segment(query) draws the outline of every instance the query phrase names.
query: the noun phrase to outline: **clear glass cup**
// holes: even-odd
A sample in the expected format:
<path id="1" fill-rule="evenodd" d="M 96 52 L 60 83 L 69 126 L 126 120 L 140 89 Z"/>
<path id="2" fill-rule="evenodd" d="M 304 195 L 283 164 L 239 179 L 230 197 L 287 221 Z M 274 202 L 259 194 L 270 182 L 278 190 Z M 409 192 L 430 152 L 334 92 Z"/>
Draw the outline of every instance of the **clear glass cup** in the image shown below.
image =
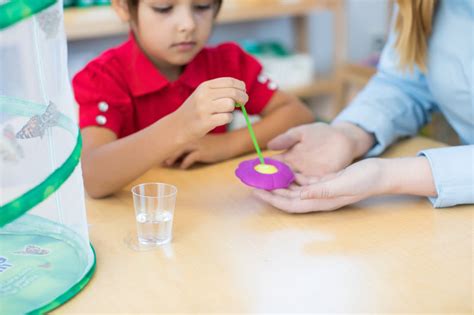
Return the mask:
<path id="1" fill-rule="evenodd" d="M 137 245 L 143 248 L 154 247 L 171 242 L 172 236 L 172 229 L 175 205 L 177 194 L 177 188 L 173 185 L 162 183 L 145 183 L 134 186 L 131 190 L 133 195 L 137 232 Z"/>

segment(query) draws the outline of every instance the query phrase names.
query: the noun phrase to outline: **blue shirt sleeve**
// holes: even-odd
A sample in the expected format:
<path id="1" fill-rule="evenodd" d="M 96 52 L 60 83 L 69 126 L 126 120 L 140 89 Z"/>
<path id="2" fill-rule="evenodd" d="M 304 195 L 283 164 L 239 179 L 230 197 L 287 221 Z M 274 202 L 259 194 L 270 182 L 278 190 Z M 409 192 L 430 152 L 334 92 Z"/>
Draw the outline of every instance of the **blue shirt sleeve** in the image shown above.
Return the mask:
<path id="1" fill-rule="evenodd" d="M 368 152 L 367 156 L 379 155 L 392 143 L 399 138 L 416 134 L 420 128 L 429 122 L 432 112 L 437 109 L 427 85 L 425 76 L 416 66 L 413 71 L 400 69 L 398 65 L 398 56 L 394 48 L 395 34 L 392 32 L 382 54 L 377 73 L 344 111 L 334 121 L 347 121 L 355 124 L 374 135 L 376 142 L 373 148 Z"/>
<path id="2" fill-rule="evenodd" d="M 374 145 L 368 152 L 366 156 L 375 156 L 380 154 L 392 143 L 399 138 L 416 134 L 420 128 L 429 122 L 432 112 L 437 111 L 438 107 L 429 89 L 425 75 L 416 66 L 414 71 L 400 69 L 398 65 L 398 55 L 394 48 L 395 36 L 393 30 L 382 54 L 377 74 L 370 81 L 364 89 L 354 100 L 335 120 L 350 122 L 373 134 L 376 141 Z M 434 206 L 438 208 L 452 206 L 458 204 L 474 204 L 474 144 L 462 146 L 424 150 L 418 154 L 427 158 L 430 164 L 438 196 L 430 199 Z"/>
<path id="3" fill-rule="evenodd" d="M 429 198 L 435 208 L 439 208 L 453 206 L 459 204 L 474 204 L 474 145 L 466 145 L 464 146 L 451 147 L 423 150 L 418 155 L 425 156 L 429 161 L 437 192 L 437 197 Z"/>

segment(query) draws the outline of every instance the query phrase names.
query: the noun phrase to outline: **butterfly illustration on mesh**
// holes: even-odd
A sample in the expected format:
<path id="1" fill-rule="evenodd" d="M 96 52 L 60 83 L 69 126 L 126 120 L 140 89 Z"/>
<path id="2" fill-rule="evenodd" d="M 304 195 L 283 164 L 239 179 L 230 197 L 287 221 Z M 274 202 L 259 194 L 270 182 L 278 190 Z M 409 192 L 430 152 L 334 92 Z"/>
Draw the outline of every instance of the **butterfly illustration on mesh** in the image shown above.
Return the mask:
<path id="1" fill-rule="evenodd" d="M 47 255 L 51 252 L 49 250 L 36 245 L 26 245 L 23 250 L 21 250 L 14 252 L 15 254 L 24 255 L 35 255 L 40 256 Z"/>
<path id="2" fill-rule="evenodd" d="M 6 257 L 0 256 L 0 273 L 4 272 L 5 271 L 9 268 L 13 266 L 8 260 Z"/>
<path id="3" fill-rule="evenodd" d="M 56 37 L 58 33 L 59 26 L 61 21 L 61 15 L 58 9 L 53 7 L 53 8 L 44 11 L 36 15 L 40 28 L 44 31 L 48 39 Z"/>
<path id="4" fill-rule="evenodd" d="M 44 135 L 47 129 L 57 125 L 58 119 L 60 114 L 55 104 L 50 101 L 48 106 L 43 114 L 32 116 L 29 120 L 21 129 L 16 135 L 16 138 L 21 139 L 26 139 L 38 137 L 42 138 Z"/>

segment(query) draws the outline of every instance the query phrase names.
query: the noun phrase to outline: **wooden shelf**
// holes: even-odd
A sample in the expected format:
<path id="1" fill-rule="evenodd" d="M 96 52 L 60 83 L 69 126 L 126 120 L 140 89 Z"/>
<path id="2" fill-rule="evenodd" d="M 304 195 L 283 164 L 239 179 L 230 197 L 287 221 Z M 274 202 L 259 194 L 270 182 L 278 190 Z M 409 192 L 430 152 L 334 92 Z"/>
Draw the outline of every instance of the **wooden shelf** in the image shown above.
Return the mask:
<path id="1" fill-rule="evenodd" d="M 334 0 L 227 0 L 223 2 L 223 6 L 218 18 L 218 22 L 223 23 L 228 23 L 249 21 L 267 19 L 286 16 L 292 16 L 305 15 L 315 10 L 328 10 L 334 8 Z"/>
<path id="2" fill-rule="evenodd" d="M 64 11 L 64 17 L 65 29 L 68 40 L 75 40 L 96 38 L 100 37 L 118 35 L 127 33 L 129 28 L 127 24 L 122 23 L 111 7 L 103 6 L 98 7 L 82 8 L 69 8 Z"/>
<path id="3" fill-rule="evenodd" d="M 335 80 L 331 77 L 323 78 L 325 77 L 318 78 L 320 77 L 314 79 L 314 81 L 308 84 L 295 88 L 290 88 L 285 91 L 289 93 L 301 98 L 308 98 L 317 95 L 335 93 L 337 85 Z"/>
<path id="4" fill-rule="evenodd" d="M 279 17 L 304 15 L 314 10 L 329 10 L 333 8 L 334 4 L 334 0 L 226 0 L 218 17 L 218 23 L 232 23 L 274 18 Z M 64 19 L 66 32 L 68 40 L 75 40 L 86 39 L 124 34 L 128 31 L 128 25 L 121 22 L 111 7 L 107 6 L 96 6 L 98 7 L 78 8 L 69 8 L 64 11 Z"/>

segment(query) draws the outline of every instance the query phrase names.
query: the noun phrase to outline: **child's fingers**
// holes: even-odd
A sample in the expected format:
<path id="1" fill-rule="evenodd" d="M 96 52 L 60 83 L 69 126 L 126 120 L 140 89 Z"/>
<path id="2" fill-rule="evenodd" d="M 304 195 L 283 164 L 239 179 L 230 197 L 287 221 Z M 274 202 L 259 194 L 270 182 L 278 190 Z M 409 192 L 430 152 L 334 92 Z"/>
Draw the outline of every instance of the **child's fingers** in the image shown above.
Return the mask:
<path id="1" fill-rule="evenodd" d="M 213 126 L 219 126 L 229 124 L 233 119 L 233 114 L 231 113 L 219 113 L 211 116 L 211 122 Z"/>
<path id="2" fill-rule="evenodd" d="M 165 163 L 164 163 L 166 167 L 170 167 L 174 165 L 176 162 L 176 160 L 178 160 L 180 156 L 175 156 L 177 157 L 173 157 L 165 161 Z"/>
<path id="3" fill-rule="evenodd" d="M 208 86 L 212 89 L 231 88 L 235 88 L 244 91 L 246 91 L 246 87 L 244 82 L 240 80 L 230 77 L 221 77 L 223 78 L 219 78 L 207 81 Z"/>
<path id="4" fill-rule="evenodd" d="M 169 167 L 173 166 L 179 158 L 183 156 L 187 151 L 188 150 L 180 150 L 176 152 L 170 157 L 165 161 L 165 165 Z"/>
<path id="5" fill-rule="evenodd" d="M 235 107 L 235 102 L 233 99 L 229 98 L 224 98 L 216 101 L 214 101 L 214 105 L 213 110 L 214 113 L 229 113 L 234 111 Z"/>
<path id="6" fill-rule="evenodd" d="M 193 165 L 195 163 L 199 161 L 199 153 L 198 151 L 194 151 L 190 153 L 183 159 L 183 161 L 180 167 L 182 169 L 186 169 Z"/>
<path id="7" fill-rule="evenodd" d="M 220 99 L 226 98 L 230 98 L 234 100 L 235 102 L 243 105 L 247 103 L 249 99 L 249 98 L 246 92 L 235 88 L 220 88 L 222 89 L 217 89 L 213 90 L 210 96 L 213 101 L 216 101 Z"/>

